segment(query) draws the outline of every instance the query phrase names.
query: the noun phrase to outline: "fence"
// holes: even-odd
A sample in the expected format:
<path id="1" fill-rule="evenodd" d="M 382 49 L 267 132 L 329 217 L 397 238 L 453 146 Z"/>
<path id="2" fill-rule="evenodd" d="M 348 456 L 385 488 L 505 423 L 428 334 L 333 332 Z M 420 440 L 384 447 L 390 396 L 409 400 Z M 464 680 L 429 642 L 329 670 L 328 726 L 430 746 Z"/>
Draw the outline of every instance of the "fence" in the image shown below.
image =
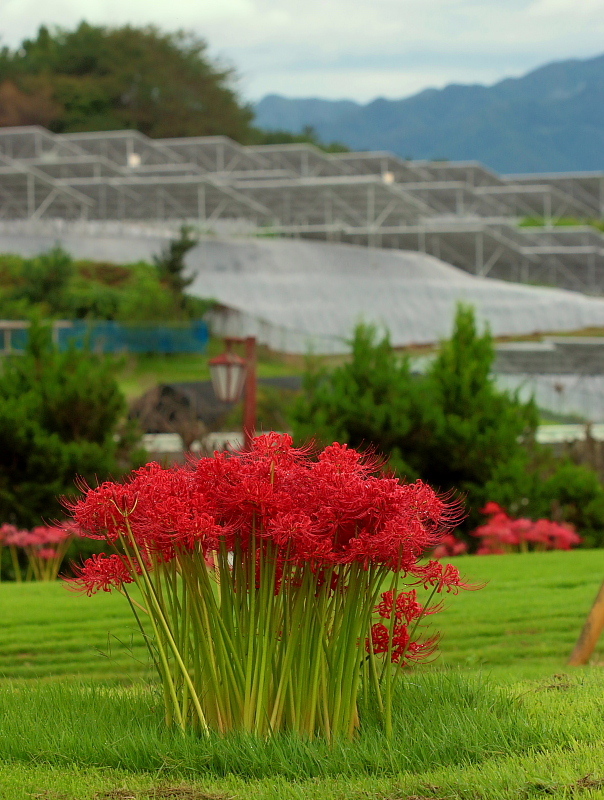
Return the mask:
<path id="1" fill-rule="evenodd" d="M 74 321 L 60 321 L 52 323 L 53 340 L 60 350 L 64 350 L 71 346 L 81 349 L 87 347 L 94 352 L 111 353 L 129 352 L 134 353 L 202 353 L 206 351 L 209 339 L 209 327 L 202 319 L 191 323 L 155 324 L 124 324 L 112 321 L 90 322 L 82 320 Z M 25 350 L 30 322 L 19 320 L 0 320 L 0 354 L 4 355 L 21 352 Z"/>

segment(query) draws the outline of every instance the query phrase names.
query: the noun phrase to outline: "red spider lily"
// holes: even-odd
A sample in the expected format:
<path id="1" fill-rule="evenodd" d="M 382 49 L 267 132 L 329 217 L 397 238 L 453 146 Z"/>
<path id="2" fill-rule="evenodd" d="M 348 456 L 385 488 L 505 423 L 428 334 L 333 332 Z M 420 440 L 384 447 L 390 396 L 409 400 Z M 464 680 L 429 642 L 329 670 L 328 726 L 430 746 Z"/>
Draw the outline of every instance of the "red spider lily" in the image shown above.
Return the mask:
<path id="1" fill-rule="evenodd" d="M 165 470 L 155 463 L 135 472 L 126 484 L 104 483 L 71 506 L 76 524 L 89 536 L 113 541 L 130 536 L 140 545 L 156 550 L 171 558 L 173 545 L 198 546 L 204 551 L 217 549 L 222 541 L 230 552 L 237 548 L 246 552 L 251 538 L 268 540 L 278 549 L 278 557 L 302 563 L 311 561 L 319 568 L 330 564 L 359 563 L 382 563 L 394 569 L 409 571 L 422 552 L 440 542 L 452 517 L 452 507 L 421 481 L 407 486 L 394 479 L 372 477 L 360 454 L 338 444 L 325 449 L 316 463 L 291 446 L 290 437 L 273 435 L 258 438 L 258 448 L 248 457 L 226 453 L 200 460 L 193 471 L 186 467 Z"/>
<path id="2" fill-rule="evenodd" d="M 28 530 L 22 530 L 18 529 L 13 526 L 7 526 L 14 529 L 5 535 L 4 542 L 7 546 L 21 547 L 25 547 L 39 544 L 39 540 L 37 536 Z"/>
<path id="3" fill-rule="evenodd" d="M 72 539 L 80 533 L 73 523 L 69 522 L 64 525 L 34 527 L 31 531 L 19 529 L 15 525 L 5 524 L 0 527 L 0 546 L 4 545 L 8 547 L 10 551 L 15 578 L 18 582 L 31 579 L 48 581 L 55 580 L 68 547 Z M 24 577 L 22 570 L 19 554 L 19 549 L 25 553 L 27 560 L 27 566 Z"/>
<path id="4" fill-rule="evenodd" d="M 166 698 L 166 718 L 184 727 L 192 721 L 202 730 L 238 728 L 264 734 L 290 728 L 309 735 L 351 736 L 358 721 L 357 698 L 364 681 L 374 686 L 377 673 L 374 658 L 389 653 L 382 664 L 386 732 L 391 732 L 391 686 L 402 666 L 430 655 L 437 639 L 421 640 L 415 634 L 419 620 L 441 607 L 420 604 L 415 590 L 398 591 L 398 583 L 422 585 L 436 593 L 455 592 L 465 587 L 457 570 L 434 561 L 424 564 L 419 559 L 441 542 L 460 515 L 459 505 L 439 496 L 425 483 L 405 484 L 395 478 L 373 475 L 377 461 L 336 442 L 313 459 L 307 449 L 295 449 L 290 436 L 270 434 L 256 438 L 251 452 L 223 453 L 169 469 L 152 463 L 134 472 L 124 484 L 105 483 L 70 505 L 74 523 L 83 535 L 106 540 L 112 554 L 89 558 L 69 585 L 88 594 L 117 589 L 145 612 L 139 620 L 147 641 L 153 641 Z M 394 588 L 378 597 L 388 575 Z M 129 583 L 136 585 L 142 605 L 130 594 Z M 382 650 L 383 630 L 387 629 L 387 648 Z M 143 627 L 148 618 L 152 631 Z"/>
<path id="5" fill-rule="evenodd" d="M 99 591 L 110 592 L 113 588 L 122 589 L 123 585 L 132 583 L 134 579 L 131 574 L 131 569 L 120 556 L 101 554 L 91 556 L 82 567 L 73 567 L 77 574 L 77 578 L 68 580 L 68 585 L 84 592 L 89 596 Z"/>
<path id="6" fill-rule="evenodd" d="M 0 545 L 7 543 L 6 539 L 17 532 L 17 529 L 15 525 L 5 523 L 0 526 Z"/>
<path id="7" fill-rule="evenodd" d="M 482 540 L 476 554 L 482 555 L 491 554 L 502 554 L 515 551 L 563 549 L 568 550 L 581 543 L 581 539 L 570 525 L 559 523 L 544 519 L 533 521 L 526 518 L 512 518 L 498 504 L 490 502 L 481 511 L 490 518 L 485 524 L 477 528 L 472 535 Z"/>
<path id="8" fill-rule="evenodd" d="M 35 539 L 37 544 L 44 545 L 58 544 L 76 534 L 72 526 L 68 529 L 55 526 L 39 526 L 32 529 L 31 534 Z"/>
<path id="9" fill-rule="evenodd" d="M 447 593 L 458 594 L 460 589 L 476 589 L 481 587 L 464 583 L 461 578 L 459 569 L 450 564 L 442 565 L 438 560 L 431 560 L 425 565 L 414 567 L 413 574 L 417 579 L 416 583 L 423 585 L 425 589 L 432 587 L 435 593 L 442 593 L 445 589 Z"/>
<path id="10" fill-rule="evenodd" d="M 446 534 L 441 540 L 440 544 L 435 547 L 432 553 L 433 558 L 441 560 L 440 559 L 447 557 L 453 557 L 467 553 L 468 547 L 466 543 L 458 538 L 453 534 Z"/>
<path id="11" fill-rule="evenodd" d="M 394 608 L 395 617 L 399 622 L 404 618 L 408 624 L 413 620 L 421 617 L 424 612 L 424 607 L 417 599 L 417 592 L 414 590 L 399 593 L 396 599 L 396 603 L 393 602 L 394 594 L 392 590 L 381 594 L 381 602 L 376 606 L 376 610 L 380 617 L 390 619 Z"/>
<path id="12" fill-rule="evenodd" d="M 493 501 L 488 501 L 482 510 L 481 508 L 481 513 L 487 515 L 492 516 L 500 513 L 505 514 L 504 509 L 497 503 Z"/>
<path id="13" fill-rule="evenodd" d="M 411 637 L 407 624 L 395 623 L 392 634 L 387 626 L 382 623 L 375 623 L 371 629 L 371 639 L 366 641 L 366 649 L 367 653 L 382 654 L 390 653 L 390 659 L 392 663 L 402 666 L 425 659 L 434 653 L 438 642 L 438 634 L 428 639 L 411 641 Z"/>
<path id="14" fill-rule="evenodd" d="M 37 557 L 45 561 L 49 561 L 57 557 L 57 552 L 55 549 L 48 547 L 44 547 L 39 549 L 37 553 Z"/>

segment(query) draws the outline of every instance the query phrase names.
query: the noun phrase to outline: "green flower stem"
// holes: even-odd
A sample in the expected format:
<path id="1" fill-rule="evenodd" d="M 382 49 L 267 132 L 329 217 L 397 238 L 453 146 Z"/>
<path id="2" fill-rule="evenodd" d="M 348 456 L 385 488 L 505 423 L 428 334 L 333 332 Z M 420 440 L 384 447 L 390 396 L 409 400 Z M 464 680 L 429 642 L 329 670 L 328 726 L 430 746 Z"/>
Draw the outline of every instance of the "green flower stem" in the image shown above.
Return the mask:
<path id="1" fill-rule="evenodd" d="M 194 562 L 186 564 L 183 557 L 183 574 L 190 596 L 195 599 L 192 603 L 193 614 L 192 618 L 195 642 L 196 684 L 199 688 L 198 696 L 208 689 L 203 685 L 208 676 L 213 687 L 212 695 L 214 699 L 217 719 L 224 719 L 230 717 L 228 695 L 223 686 L 223 678 L 228 679 L 233 687 L 237 684 L 233 674 L 233 653 L 224 645 L 225 630 L 218 612 L 213 588 L 208 579 L 205 563 Z M 201 667 L 202 663 L 209 667 L 209 677 Z M 237 706 L 241 706 L 240 698 Z"/>
<path id="2" fill-rule="evenodd" d="M 396 621 L 396 602 L 398 593 L 399 577 L 400 573 L 398 570 L 394 573 L 390 591 L 392 592 L 392 608 L 389 623 L 389 637 L 388 648 L 384 664 L 382 675 L 382 679 L 385 679 L 385 708 L 384 719 L 386 738 L 391 739 L 393 733 L 392 720 L 392 702 L 393 678 L 392 657 L 394 632 Z"/>
<path id="3" fill-rule="evenodd" d="M 201 726 L 205 733 L 209 736 L 209 729 L 198 698 L 194 688 L 189 674 L 176 645 L 173 636 L 158 599 L 148 573 L 147 567 L 139 552 L 137 544 L 133 536 L 130 534 L 133 548 L 136 553 L 144 580 L 147 586 L 149 595 L 161 626 L 162 627 L 169 645 L 181 671 L 182 676 L 189 686 L 191 690 L 192 698 Z M 175 710 L 183 731 L 185 727 L 184 721 L 180 712 L 180 707 L 176 699 Z M 156 628 L 153 615 L 150 616 L 154 623 L 154 628 Z M 173 690 L 173 681 L 171 681 L 170 685 Z"/>
<path id="4" fill-rule="evenodd" d="M 289 620 L 288 626 L 284 630 L 282 638 L 286 638 L 284 653 L 280 667 L 279 680 L 270 722 L 271 729 L 276 730 L 280 728 L 286 700 L 290 693 L 292 664 L 296 655 L 300 663 L 303 659 L 303 654 L 296 653 L 297 646 L 301 631 L 301 625 L 305 610 L 304 597 L 303 592 L 297 592 Z M 291 713 L 295 717 L 295 708 L 291 706 Z"/>
<path id="5" fill-rule="evenodd" d="M 259 529 L 254 530 L 245 549 L 236 541 L 231 554 L 223 540 L 208 562 L 202 546 L 190 548 L 176 543 L 173 557 L 168 560 L 137 542 L 128 526 L 128 514 L 124 514 L 126 531 L 112 546 L 129 570 L 141 598 L 140 603 L 124 586 L 119 589 L 127 597 L 162 681 L 167 722 L 185 729 L 192 727 L 207 735 L 213 729 L 224 733 L 237 729 L 263 737 L 284 730 L 294 730 L 310 739 L 320 735 L 332 742 L 353 738 L 360 724 L 359 704 L 374 695 L 389 738 L 392 734 L 392 690 L 402 671 L 391 663 L 396 616 L 394 606 L 389 621 L 390 642 L 383 666 L 369 644 L 376 605 L 388 575 L 394 604 L 403 576 L 381 565 L 352 562 L 320 569 L 309 562 L 301 564 L 278 560 L 277 546 Z"/>
<path id="6" fill-rule="evenodd" d="M 333 572 L 333 567 L 328 572 L 325 578 L 325 582 L 321 588 L 319 599 L 318 621 L 316 626 L 317 630 L 317 634 L 315 638 L 316 643 L 314 655 L 314 662 L 311 669 L 310 680 L 310 696 L 309 711 L 307 727 L 308 734 L 311 740 L 314 736 L 321 682 L 321 669 L 323 662 L 323 638 L 325 630 L 327 617 L 327 589 L 330 585 Z"/>
<path id="7" fill-rule="evenodd" d="M 146 599 L 150 610 L 149 618 L 154 634 L 154 642 L 159 655 L 160 673 L 164 686 L 164 690 L 166 717 L 166 723 L 171 725 L 175 715 L 180 728 L 184 731 L 185 727 L 180 708 L 168 660 L 152 608 L 149 603 L 150 595 L 148 591 L 147 581 L 140 579 L 136 566 L 125 545 L 124 539 L 120 536 L 125 550 L 132 565 L 132 575 L 138 588 Z M 145 570 L 145 564 L 140 564 L 141 569 Z"/>

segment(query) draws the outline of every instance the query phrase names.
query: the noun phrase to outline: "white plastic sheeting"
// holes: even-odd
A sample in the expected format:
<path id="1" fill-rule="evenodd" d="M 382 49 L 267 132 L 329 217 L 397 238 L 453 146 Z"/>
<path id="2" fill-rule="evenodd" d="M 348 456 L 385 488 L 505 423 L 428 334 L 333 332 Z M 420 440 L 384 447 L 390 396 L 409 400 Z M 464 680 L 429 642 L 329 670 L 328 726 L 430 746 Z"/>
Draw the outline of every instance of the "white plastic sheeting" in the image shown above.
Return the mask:
<path id="1" fill-rule="evenodd" d="M 151 259 L 153 255 L 159 254 L 169 241 L 177 237 L 180 226 L 178 222 L 167 223 L 71 220 L 51 219 L 53 220 L 0 221 L 0 253 L 14 253 L 28 257 L 47 251 L 58 244 L 75 258 L 111 261 L 117 263 L 126 263 Z M 219 221 L 213 226 L 218 235 L 230 236 L 237 235 L 249 235 L 251 226 L 243 221 L 230 223 Z"/>
<path id="2" fill-rule="evenodd" d="M 593 439 L 597 441 L 604 441 L 604 424 L 598 423 L 594 424 L 589 427 L 582 423 L 572 424 L 557 424 L 555 423 L 542 425 L 537 428 L 536 439 L 539 443 L 546 444 L 562 444 L 568 442 L 585 441 L 588 435 Z"/>
<path id="3" fill-rule="evenodd" d="M 604 375 L 595 375 L 591 376 L 562 374 L 534 375 L 506 375 L 496 375 L 497 385 L 503 389 L 517 391 L 522 400 L 534 399 L 539 408 L 545 409 L 565 417 L 575 417 L 592 422 L 604 422 Z"/>
<path id="4" fill-rule="evenodd" d="M 591 326 L 604 327 L 604 301 L 566 290 L 528 286 L 473 276 L 426 254 L 301 240 L 255 239 L 206 239 L 192 252 L 189 262 L 197 276 L 188 291 L 195 295 L 214 298 L 226 308 L 213 314 L 212 325 L 216 334 L 240 336 L 252 335 L 277 350 L 293 353 L 330 353 L 345 352 L 355 325 L 360 321 L 373 322 L 389 330 L 393 346 L 434 343 L 450 334 L 458 300 L 474 305 L 479 319 L 488 322 L 495 336 L 579 330 Z"/>

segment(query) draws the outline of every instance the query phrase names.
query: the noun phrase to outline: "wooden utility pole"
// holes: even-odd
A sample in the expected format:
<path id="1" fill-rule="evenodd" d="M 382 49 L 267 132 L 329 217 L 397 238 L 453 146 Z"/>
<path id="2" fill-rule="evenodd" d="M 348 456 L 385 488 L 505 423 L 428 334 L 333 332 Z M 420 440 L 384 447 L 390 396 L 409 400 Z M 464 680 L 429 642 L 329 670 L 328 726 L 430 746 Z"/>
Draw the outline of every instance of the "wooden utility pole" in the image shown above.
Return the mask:
<path id="1" fill-rule="evenodd" d="M 604 582 L 599 590 L 574 649 L 569 659 L 568 664 L 574 666 L 584 665 L 588 662 L 595 648 L 601 633 L 604 628 Z"/>

